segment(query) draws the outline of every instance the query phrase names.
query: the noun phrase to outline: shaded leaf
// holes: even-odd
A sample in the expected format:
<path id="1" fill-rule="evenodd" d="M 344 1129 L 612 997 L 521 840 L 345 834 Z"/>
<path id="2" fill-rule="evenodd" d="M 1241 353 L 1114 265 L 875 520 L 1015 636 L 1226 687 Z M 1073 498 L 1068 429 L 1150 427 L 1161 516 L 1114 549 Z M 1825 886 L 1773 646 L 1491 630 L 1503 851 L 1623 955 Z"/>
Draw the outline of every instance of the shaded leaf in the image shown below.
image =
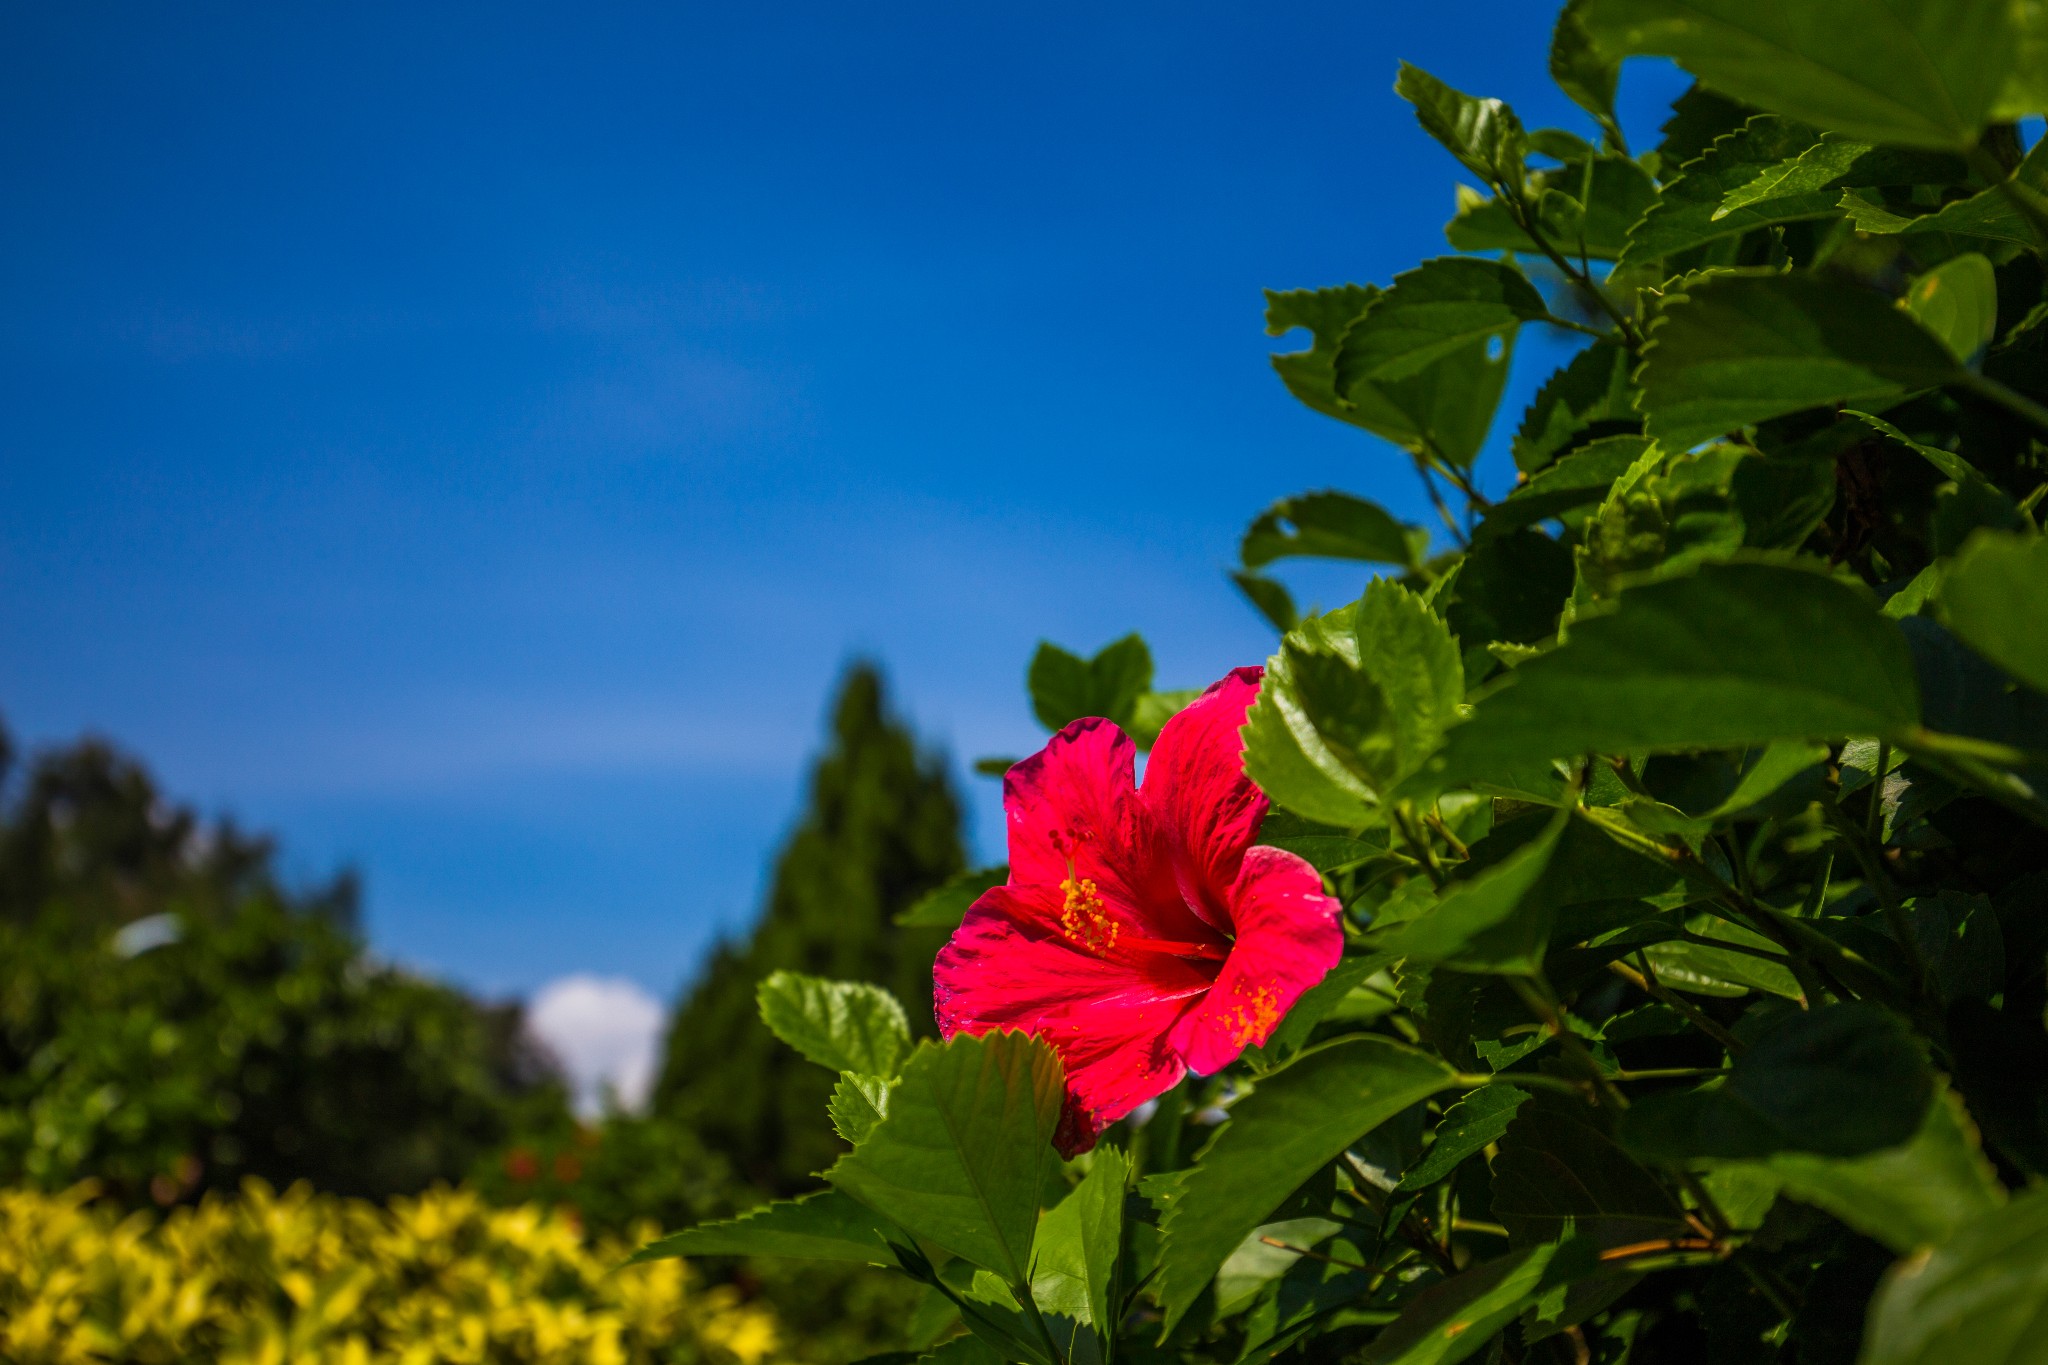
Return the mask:
<path id="1" fill-rule="evenodd" d="M 1656 1177 L 1592 1123 L 1584 1107 L 1562 1097 L 1547 1095 L 1522 1106 L 1501 1140 L 1492 1167 L 1492 1215 L 1508 1230 L 1512 1245 L 1525 1246 L 1555 1242 L 1572 1229 L 1602 1248 L 1689 1234 L 1684 1213 Z"/>
<path id="2" fill-rule="evenodd" d="M 1738 1056 L 1728 1077 L 1691 1091 L 1644 1096 L 1627 1112 L 1622 1131 L 1631 1149 L 1660 1160 L 1767 1157 L 1783 1150 L 1851 1158 L 1908 1142 L 1924 1123 L 1935 1081 L 1909 1029 L 1888 1011 L 1863 1003 L 1836 1003 L 1808 1011 L 1788 1011 Z"/>
<path id="3" fill-rule="evenodd" d="M 1937 601 L 1942 621 L 1972 649 L 2038 691 L 2048 692 L 2048 631 L 2042 628 L 2048 617 L 2048 541 L 2040 537 L 1986 532 L 1972 536 L 1944 577 Z"/>
<path id="4" fill-rule="evenodd" d="M 1521 1105 L 1529 1099 L 1529 1093 L 1502 1081 L 1476 1089 L 1446 1108 L 1436 1129 L 1435 1140 L 1421 1161 L 1404 1174 L 1397 1188 L 1403 1192 L 1419 1191 L 1451 1174 L 1460 1163 L 1485 1149 L 1504 1134 Z"/>
<path id="5" fill-rule="evenodd" d="M 1996 335 L 1997 287 L 1993 266 L 1985 256 L 1970 251 L 1954 257 L 1916 277 L 1902 302 L 1907 311 L 1959 361 L 1968 364 L 1982 355 Z"/>
<path id="6" fill-rule="evenodd" d="M 1489 537 L 1554 518 L 1577 508 L 1592 506 L 1604 500 L 1615 481 L 1627 472 L 1651 446 L 1646 437 L 1621 435 L 1593 441 L 1541 470 L 1488 511 L 1475 537 Z"/>
<path id="7" fill-rule="evenodd" d="M 2000 1209 L 1982 1213 L 1966 1221 L 1949 1240 L 1929 1252 L 1900 1261 L 1886 1278 L 1872 1304 L 1863 1365 L 2030 1365 L 2040 1357 L 2040 1322 L 2048 1310 L 2048 1187 L 2035 1187 Z"/>
<path id="8" fill-rule="evenodd" d="M 1560 810 L 1539 833 L 1497 861 L 1446 886 L 1435 905 L 1418 918 L 1399 927 L 1381 946 L 1390 954 L 1465 971 L 1531 974 L 1540 969 L 1550 923 L 1539 907 L 1524 904 L 1543 874 L 1570 815 Z M 1481 860 L 1476 846 L 1474 864 Z M 1489 840 L 1504 838 L 1497 832 Z"/>
<path id="9" fill-rule="evenodd" d="M 1788 1195 L 1823 1209 L 1902 1254 L 1946 1240 L 1969 1218 L 1998 1208 L 2006 1194 L 1980 1150 L 1975 1129 L 1958 1098 L 1944 1090 L 1930 1107 L 1919 1129 L 1908 1143 L 1852 1158 L 1830 1158 L 1804 1153 L 1780 1152 L 1761 1164 Z"/>
<path id="10" fill-rule="evenodd" d="M 1829 135 L 1797 155 L 1769 168 L 1727 193 L 1715 217 L 1792 198 L 1845 189 L 1962 183 L 1968 176 L 1968 165 L 1959 155 L 1882 147 Z"/>
<path id="11" fill-rule="evenodd" d="M 1761 115 L 1714 139 L 1697 158 L 1686 163 L 1680 176 L 1665 186 L 1658 201 L 1631 230 L 1629 243 L 1621 258 L 1624 266 L 1636 266 L 1771 224 L 1837 214 L 1840 191 L 1812 191 L 1776 196 L 1764 203 L 1729 207 L 1729 196 L 1751 184 L 1770 169 L 1798 156 L 1816 143 L 1819 133 L 1805 125 Z"/>
<path id="12" fill-rule="evenodd" d="M 1844 193 L 1839 204 L 1859 231 L 1877 234 L 1908 234 L 1939 233 L 2009 242 L 2039 250 L 2048 245 L 2032 217 L 2014 199 L 2029 196 L 2037 208 L 2048 208 L 2048 148 L 2037 142 L 2010 179 L 2010 184 L 1993 186 L 1966 198 L 1947 203 L 1930 214 L 1902 215 L 1852 190 Z"/>
<path id="13" fill-rule="evenodd" d="M 1376 1037 L 1353 1037 L 1308 1052 L 1287 1068 L 1261 1080 L 1252 1094 L 1240 1101 L 1191 1169 L 1163 1219 L 1159 1287 L 1169 1329 L 1187 1312 L 1233 1250 L 1295 1189 L 1361 1137 L 1401 1111 L 1453 1083 L 1455 1072 L 1434 1057 Z"/>
<path id="14" fill-rule="evenodd" d="M 1550 463 L 1559 452 L 1589 436 L 1620 435 L 1640 430 L 1640 417 L 1634 410 L 1628 381 L 1630 358 L 1626 349 L 1616 343 L 1599 341 L 1583 350 L 1545 382 L 1526 413 L 1512 443 L 1516 467 L 1532 474 Z"/>
<path id="15" fill-rule="evenodd" d="M 1279 581 L 1253 573 L 1238 571 L 1230 573 L 1230 578 L 1265 619 L 1283 634 L 1299 625 L 1300 617 L 1289 590 Z"/>
<path id="16" fill-rule="evenodd" d="M 1398 1320 L 1379 1335 L 1359 1358 L 1361 1365 L 1451 1365 L 1487 1348 L 1493 1337 L 1552 1288 L 1593 1273 L 1599 1267 L 1590 1245 L 1576 1238 L 1568 1242 L 1532 1248 L 1470 1268 L 1418 1294 L 1404 1308 Z"/>
<path id="17" fill-rule="evenodd" d="M 1624 141 L 1613 107 L 1620 74 L 1620 60 L 1600 50 L 1583 21 L 1586 0 L 1568 0 L 1555 25 L 1547 64 L 1554 82 L 1578 105 L 1597 120 L 1614 148 L 1622 150 Z"/>

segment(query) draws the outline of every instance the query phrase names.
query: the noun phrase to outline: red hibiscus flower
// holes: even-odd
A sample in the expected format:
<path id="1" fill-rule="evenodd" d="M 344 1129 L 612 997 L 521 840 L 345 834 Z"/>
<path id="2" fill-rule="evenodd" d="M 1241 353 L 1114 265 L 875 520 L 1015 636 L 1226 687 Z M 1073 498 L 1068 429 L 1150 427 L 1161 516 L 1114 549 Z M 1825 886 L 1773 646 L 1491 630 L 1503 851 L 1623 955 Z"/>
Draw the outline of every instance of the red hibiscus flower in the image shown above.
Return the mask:
<path id="1" fill-rule="evenodd" d="M 1310 864 L 1288 852 L 1252 844 L 1269 803 L 1244 773 L 1239 729 L 1259 687 L 1260 668 L 1233 671 L 1166 724 L 1152 752 L 1142 790 L 1134 781 L 1135 745 L 1114 723 L 1100 719 L 1077 720 L 1005 776 L 1010 879 L 979 897 L 935 962 L 935 1013 L 943 1036 L 1008 1028 L 1038 1034 L 1063 1057 L 1069 1091 L 1056 1143 L 1068 1157 L 1091 1148 L 1103 1129 L 1192 1072 L 1211 1075 L 1269 1036 L 1299 995 L 1323 978 L 1342 953 L 1339 908 Z"/>

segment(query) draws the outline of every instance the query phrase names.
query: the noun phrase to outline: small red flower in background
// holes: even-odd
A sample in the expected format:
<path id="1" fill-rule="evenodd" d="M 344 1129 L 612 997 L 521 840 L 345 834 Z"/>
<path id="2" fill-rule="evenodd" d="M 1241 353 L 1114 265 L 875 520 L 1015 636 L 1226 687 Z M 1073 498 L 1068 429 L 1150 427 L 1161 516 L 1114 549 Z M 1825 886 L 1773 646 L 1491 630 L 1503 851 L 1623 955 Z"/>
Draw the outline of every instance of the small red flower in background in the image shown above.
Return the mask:
<path id="1" fill-rule="evenodd" d="M 1142 789 L 1134 781 L 1135 746 L 1117 725 L 1102 719 L 1076 720 L 1005 776 L 1010 879 L 977 899 L 935 963 L 935 1013 L 943 1036 L 1007 1028 L 1038 1034 L 1060 1053 L 1067 1073 L 1067 1102 L 1055 1143 L 1068 1157 L 1091 1148 L 1103 1129 L 1192 1072 L 1211 1075 L 1266 1039 L 1302 993 L 1322 979 L 1342 954 L 1339 908 L 1307 861 L 1279 849 L 1252 845 L 1269 803 L 1243 771 L 1239 730 L 1258 689 L 1261 669 L 1236 669 L 1167 723 L 1152 751 Z"/>

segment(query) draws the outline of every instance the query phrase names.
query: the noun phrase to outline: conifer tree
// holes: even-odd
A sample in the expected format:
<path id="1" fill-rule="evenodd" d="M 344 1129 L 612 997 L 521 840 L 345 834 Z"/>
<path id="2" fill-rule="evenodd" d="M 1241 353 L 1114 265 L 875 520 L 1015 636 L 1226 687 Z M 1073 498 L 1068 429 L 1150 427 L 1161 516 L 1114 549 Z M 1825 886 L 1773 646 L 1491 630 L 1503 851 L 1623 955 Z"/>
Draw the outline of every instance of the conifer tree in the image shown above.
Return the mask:
<path id="1" fill-rule="evenodd" d="M 880 671 L 864 662 L 849 669 L 834 703 L 830 744 L 812 773 L 806 814 L 779 857 L 763 913 L 749 937 L 717 946 L 674 1015 L 655 1101 L 658 1110 L 683 1120 L 757 1185 L 777 1192 L 808 1186 L 841 1147 L 822 1115 L 834 1078 L 777 1041 L 757 1019 L 755 989 L 775 969 L 884 983 L 899 997 L 919 1031 L 931 1033 L 931 963 L 945 932 L 894 927 L 891 917 L 962 869 L 961 807 L 938 757 L 920 750 L 912 731 L 890 712 Z"/>

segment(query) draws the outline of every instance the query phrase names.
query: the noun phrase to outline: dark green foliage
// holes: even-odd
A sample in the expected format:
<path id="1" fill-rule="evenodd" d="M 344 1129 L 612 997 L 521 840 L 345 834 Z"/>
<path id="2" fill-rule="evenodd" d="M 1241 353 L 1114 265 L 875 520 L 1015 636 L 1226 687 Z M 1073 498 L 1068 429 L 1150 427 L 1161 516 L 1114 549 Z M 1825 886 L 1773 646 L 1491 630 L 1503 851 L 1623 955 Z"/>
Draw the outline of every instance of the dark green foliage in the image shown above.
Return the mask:
<path id="1" fill-rule="evenodd" d="M 272 870 L 270 845 L 165 801 L 140 766 L 93 741 L 42 756 L 0 823 L 0 1179 L 57 1188 L 93 1176 L 119 1198 L 167 1202 L 256 1175 L 280 1185 L 302 1178 L 335 1193 L 381 1196 L 459 1177 L 521 1122 L 566 1112 L 546 1063 L 522 1042 L 517 1007 L 486 1008 L 447 988 L 366 959 L 352 929 L 356 891 L 349 877 L 307 894 L 283 887 Z"/>
<path id="2" fill-rule="evenodd" d="M 747 938 L 716 947 L 673 1019 L 653 1107 L 695 1133 L 746 1180 L 778 1194 L 807 1188 L 843 1147 L 824 1118 L 834 1077 L 778 1040 L 757 1017 L 756 989 L 775 970 L 881 983 L 902 1003 L 917 1034 L 932 1033 L 930 965 L 946 930 L 895 926 L 892 917 L 963 869 L 959 805 L 939 760 L 920 751 L 908 729 L 888 712 L 881 674 L 865 664 L 849 671 L 834 703 L 830 743 L 812 773 L 807 812 L 778 859 L 762 918 Z"/>

